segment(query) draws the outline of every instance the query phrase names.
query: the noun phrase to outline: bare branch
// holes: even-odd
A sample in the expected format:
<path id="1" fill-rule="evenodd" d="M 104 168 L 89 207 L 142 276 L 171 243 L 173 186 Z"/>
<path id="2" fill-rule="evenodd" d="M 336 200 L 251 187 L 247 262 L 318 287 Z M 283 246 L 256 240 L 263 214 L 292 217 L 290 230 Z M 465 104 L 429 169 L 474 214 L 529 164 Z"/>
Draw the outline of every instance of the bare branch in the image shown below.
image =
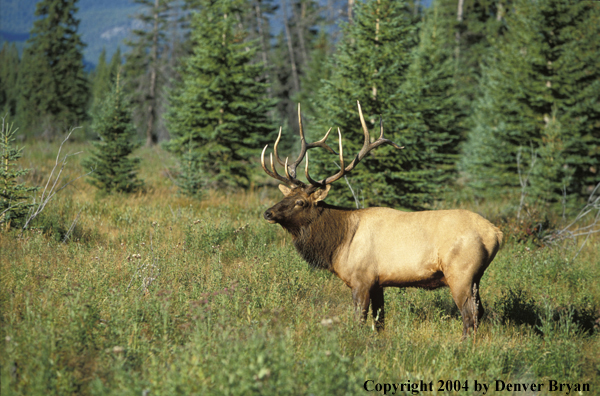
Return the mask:
<path id="1" fill-rule="evenodd" d="M 586 204 L 569 224 L 561 229 L 545 237 L 544 240 L 547 243 L 555 243 L 569 239 L 573 240 L 574 242 L 577 237 L 585 236 L 585 239 L 577 251 L 572 260 L 575 260 L 578 256 L 587 242 L 591 234 L 600 232 L 600 195 L 596 195 L 596 193 L 600 192 L 600 183 L 598 183 L 592 191 L 588 199 Z M 592 222 L 589 224 L 582 226 L 578 224 L 592 212 L 596 212 Z"/>
<path id="2" fill-rule="evenodd" d="M 33 207 L 22 229 L 23 232 L 29 225 L 45 208 L 50 201 L 57 193 L 81 178 L 93 173 L 96 169 L 93 169 L 89 172 L 65 183 L 60 188 L 56 189 L 57 186 L 63 171 L 67 163 L 67 159 L 72 156 L 82 153 L 81 151 L 76 153 L 65 155 L 62 161 L 60 161 L 60 155 L 64 144 L 75 130 L 81 127 L 76 127 L 71 129 L 71 130 L 61 144 L 58 151 L 54 166 L 50 174 L 40 197 L 39 202 L 37 206 L 34 198 Z M 59 165 L 60 162 L 60 167 L 56 176 L 54 177 L 55 172 Z"/>
<path id="3" fill-rule="evenodd" d="M 521 170 L 521 165 L 522 147 L 519 147 L 517 154 L 517 167 L 520 185 L 521 185 L 521 194 L 518 212 L 517 215 L 517 221 L 520 221 L 520 216 L 527 192 L 526 189 L 528 184 L 529 178 L 534 167 L 537 159 L 537 154 L 532 145 L 531 150 L 531 161 L 529 165 L 529 169 L 524 179 Z"/>
<path id="4" fill-rule="evenodd" d="M 70 236 L 74 229 L 78 220 L 81 210 L 77 213 L 77 214 L 69 229 L 65 235 L 65 236 L 62 242 L 65 243 Z"/>
<path id="5" fill-rule="evenodd" d="M 355 193 L 355 192 L 350 183 L 348 179 L 347 175 L 343 175 L 343 177 L 347 185 L 350 190 L 353 197 L 355 201 L 356 208 L 359 209 L 361 208 L 360 202 L 358 198 Z M 342 167 L 334 161 L 333 163 L 339 168 L 337 169 L 341 169 Z"/>

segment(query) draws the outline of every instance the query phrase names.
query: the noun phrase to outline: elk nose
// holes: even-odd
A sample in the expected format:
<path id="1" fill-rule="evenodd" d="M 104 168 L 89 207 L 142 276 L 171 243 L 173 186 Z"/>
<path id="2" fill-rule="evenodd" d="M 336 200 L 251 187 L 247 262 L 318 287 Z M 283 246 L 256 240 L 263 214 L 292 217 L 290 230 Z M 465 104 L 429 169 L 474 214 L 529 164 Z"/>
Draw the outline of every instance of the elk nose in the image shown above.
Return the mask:
<path id="1" fill-rule="evenodd" d="M 265 219 L 266 220 L 272 220 L 273 214 L 271 211 L 272 210 L 268 210 L 264 212 L 263 216 Z"/>

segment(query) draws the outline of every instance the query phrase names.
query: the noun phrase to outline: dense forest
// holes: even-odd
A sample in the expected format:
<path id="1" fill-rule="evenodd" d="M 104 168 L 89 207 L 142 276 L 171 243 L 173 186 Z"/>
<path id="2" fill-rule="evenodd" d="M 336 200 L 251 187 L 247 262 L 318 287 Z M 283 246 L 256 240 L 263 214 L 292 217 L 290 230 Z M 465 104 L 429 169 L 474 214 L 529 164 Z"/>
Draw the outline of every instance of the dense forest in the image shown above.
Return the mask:
<path id="1" fill-rule="evenodd" d="M 181 160 L 176 181 L 184 194 L 200 197 L 206 188 L 246 188 L 259 182 L 254 170 L 261 148 L 274 142 L 279 124 L 286 130 L 280 149 L 292 155 L 299 145 L 297 103 L 301 103 L 309 139 L 318 140 L 330 126 L 342 129 L 346 156 L 354 155 L 362 143 L 356 104 L 359 100 L 371 129 L 378 129 L 381 116 L 388 138 L 406 147 L 401 153 L 386 147 L 371 155 L 347 180 L 351 188 L 338 190 L 334 202 L 355 206 L 388 205 L 410 209 L 426 208 L 449 191 L 466 190 L 475 197 L 485 198 L 514 193 L 528 187 L 527 199 L 538 204 L 574 207 L 590 194 L 600 177 L 600 6 L 594 2 L 565 0 L 435 0 L 425 7 L 421 1 L 370 0 L 366 1 L 262 0 L 137 0 L 136 26 L 125 43 L 109 60 L 104 51 L 93 71 L 84 69 L 77 0 L 43 0 L 37 3 L 34 25 L 21 55 L 15 46 L 5 43 L 0 53 L 0 108 L 7 121 L 19 128 L 21 137 L 55 139 L 71 127 L 83 126 L 85 139 L 94 142 L 97 152 L 87 167 L 97 165 L 96 186 L 111 190 L 100 178 L 127 174 L 135 187 L 135 159 L 127 158 L 136 146 L 158 144 Z M 312 165 L 315 174 L 335 173 L 337 164 L 325 153 L 315 153 Z M 110 164 L 102 150 L 122 157 Z M 117 103 L 122 109 L 118 116 L 109 108 Z"/>

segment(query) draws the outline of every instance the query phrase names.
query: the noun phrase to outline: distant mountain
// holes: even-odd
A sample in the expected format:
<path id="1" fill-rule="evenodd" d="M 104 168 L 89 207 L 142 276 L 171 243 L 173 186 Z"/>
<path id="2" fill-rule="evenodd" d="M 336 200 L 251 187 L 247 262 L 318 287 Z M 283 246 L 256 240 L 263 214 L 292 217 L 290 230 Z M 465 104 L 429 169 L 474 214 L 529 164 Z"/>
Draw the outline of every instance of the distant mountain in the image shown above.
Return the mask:
<path id="1" fill-rule="evenodd" d="M 123 40 L 129 36 L 132 29 L 141 29 L 140 22 L 132 17 L 141 8 L 131 0 L 80 0 L 78 4 L 79 10 L 77 16 L 80 20 L 79 31 L 83 41 L 87 45 L 84 51 L 84 61 L 87 69 L 94 68 L 97 62 L 102 49 L 106 48 L 108 60 L 120 45 L 124 52 L 126 49 Z M 38 0 L 0 0 L 0 45 L 6 41 L 15 43 L 21 52 L 35 20 L 34 14 Z M 271 29 L 274 34 L 278 33 L 282 28 L 280 10 L 272 18 Z M 347 0 L 332 0 L 340 10 Z M 420 4 L 428 8 L 432 0 L 420 0 Z M 330 0 L 320 0 L 321 4 L 326 5 Z"/>
<path id="2" fill-rule="evenodd" d="M 136 21 L 132 17 L 140 7 L 131 0 L 80 0 L 78 4 L 79 10 L 77 16 L 80 21 L 79 29 L 83 42 L 87 44 L 84 53 L 86 68 L 93 67 L 97 62 L 102 48 L 106 48 L 108 60 L 119 46 L 124 47 L 123 40 L 128 37 L 131 29 L 135 27 Z M 21 51 L 28 37 L 35 19 L 34 14 L 38 0 L 0 0 L 0 43 L 6 41 L 15 43 Z"/>

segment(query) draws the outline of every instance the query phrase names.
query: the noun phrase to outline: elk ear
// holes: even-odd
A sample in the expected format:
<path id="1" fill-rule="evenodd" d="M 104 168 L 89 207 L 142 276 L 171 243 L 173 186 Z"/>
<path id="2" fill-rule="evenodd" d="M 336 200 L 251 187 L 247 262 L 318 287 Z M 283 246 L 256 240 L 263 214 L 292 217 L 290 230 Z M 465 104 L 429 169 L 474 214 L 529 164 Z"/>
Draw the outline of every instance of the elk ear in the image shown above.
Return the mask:
<path id="1" fill-rule="evenodd" d="M 331 187 L 331 185 L 326 185 L 325 187 L 314 192 L 313 195 L 314 203 L 316 203 L 325 199 L 326 198 Z"/>
<path id="2" fill-rule="evenodd" d="M 281 184 L 279 187 L 280 191 L 287 197 L 292 191 L 293 190 L 286 186 Z"/>

